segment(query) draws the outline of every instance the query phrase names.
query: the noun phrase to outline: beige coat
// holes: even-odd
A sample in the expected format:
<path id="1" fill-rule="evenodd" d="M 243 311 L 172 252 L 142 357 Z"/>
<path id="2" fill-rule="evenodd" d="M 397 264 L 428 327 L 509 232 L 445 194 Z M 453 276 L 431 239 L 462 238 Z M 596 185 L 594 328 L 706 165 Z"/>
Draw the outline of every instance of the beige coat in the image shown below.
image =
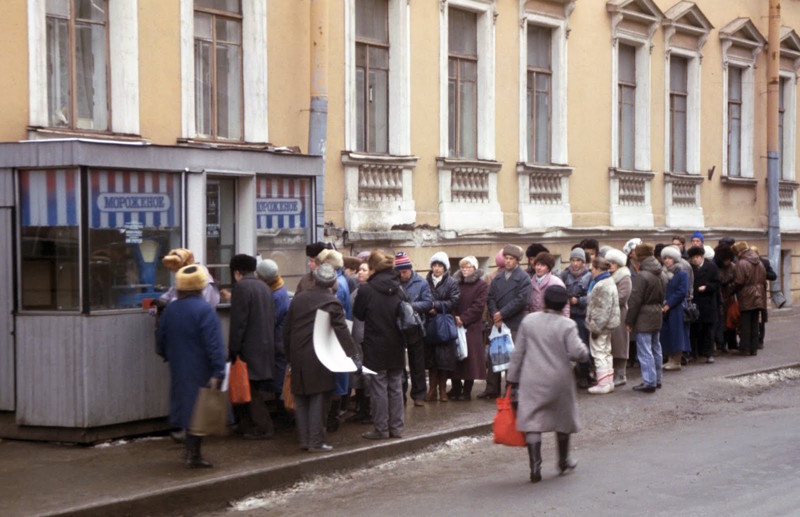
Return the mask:
<path id="1" fill-rule="evenodd" d="M 516 338 L 515 346 L 507 376 L 507 380 L 518 384 L 517 428 L 524 432 L 552 432 L 573 433 L 580 429 L 576 396 L 576 386 L 570 361 L 586 362 L 589 357 L 588 350 L 579 337 L 576 322 L 550 310 L 545 311 L 527 315 L 521 322 Z"/>

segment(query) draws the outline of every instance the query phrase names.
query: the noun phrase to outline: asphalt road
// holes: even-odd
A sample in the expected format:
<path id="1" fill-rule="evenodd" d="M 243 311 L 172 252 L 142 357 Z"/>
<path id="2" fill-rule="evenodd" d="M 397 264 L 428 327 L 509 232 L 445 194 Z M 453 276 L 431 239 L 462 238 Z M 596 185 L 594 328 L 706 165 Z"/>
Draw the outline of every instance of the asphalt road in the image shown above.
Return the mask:
<path id="1" fill-rule="evenodd" d="M 458 439 L 416 455 L 333 476 L 320 477 L 287 489 L 236 502 L 233 508 L 207 515 L 223 516 L 298 515 L 437 515 L 592 515 L 744 515 L 763 516 L 800 515 L 800 432 L 800 383 L 796 378 L 761 391 L 752 405 L 730 404 L 730 410 L 636 429 L 636 424 L 606 433 L 583 432 L 575 436 L 573 456 L 580 462 L 574 474 L 557 477 L 553 434 L 544 435 L 543 482 L 534 485 L 529 482 L 526 450 L 493 445 L 490 437 Z"/>

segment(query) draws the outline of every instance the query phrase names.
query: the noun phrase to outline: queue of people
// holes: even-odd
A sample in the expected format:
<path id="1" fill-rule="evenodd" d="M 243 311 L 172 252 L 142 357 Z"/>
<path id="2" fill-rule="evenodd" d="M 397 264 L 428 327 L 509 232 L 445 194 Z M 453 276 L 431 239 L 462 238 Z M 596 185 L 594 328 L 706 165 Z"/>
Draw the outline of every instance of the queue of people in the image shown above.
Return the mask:
<path id="1" fill-rule="evenodd" d="M 170 422 L 185 431 L 198 388 L 221 383 L 223 360 L 246 362 L 252 398 L 249 404 L 234 407 L 234 429 L 247 439 L 270 439 L 275 433 L 269 409 L 288 387 L 295 402 L 294 417 L 300 448 L 312 452 L 330 451 L 327 437 L 345 421 L 372 425 L 362 436 L 375 441 L 403 437 L 406 399 L 414 406 L 472 400 L 475 380 L 487 380 L 478 398 L 492 400 L 501 395 L 501 372 L 496 372 L 486 348 L 492 327 L 507 327 L 516 346 L 505 381 L 517 395 L 519 429 L 526 433 L 533 482 L 541 479 L 541 433 L 553 431 L 558 434 L 559 472 L 566 473 L 576 466 L 568 454 L 570 434 L 578 430 L 575 390 L 584 388 L 591 394 L 608 394 L 627 384 L 627 370 L 638 364 L 642 380 L 632 390 L 652 394 L 662 387 L 663 371 L 677 371 L 700 358 L 713 364 L 715 355 L 737 350 L 742 355 L 755 355 L 763 345 L 769 266 L 746 242 L 723 238 L 715 249 L 705 245 L 702 232 L 694 232 L 687 251 L 680 236 L 665 246 L 631 238 L 621 250 L 601 245 L 593 238 L 573 245 L 566 268 L 558 274 L 555 255 L 538 242 L 525 249 L 509 243 L 499 251 L 487 276 L 475 256 L 460 257 L 456 270 L 444 251 L 432 254 L 423 277 L 406 253 L 373 250 L 349 258 L 322 242 L 306 246 L 309 272 L 300 279 L 292 300 L 275 262 L 238 254 L 229 262 L 235 286 L 221 297 L 230 301 L 230 327 L 226 352 L 214 306 L 220 300 L 207 269 L 192 261 L 189 250 L 173 250 L 163 261 L 176 271 L 174 287 L 157 325 L 157 349 L 170 364 L 172 383 Z M 313 328 L 319 310 L 329 313 L 332 329 L 344 351 L 358 367 L 355 373 L 330 372 L 314 353 Z M 200 455 L 200 438 L 184 433 L 189 468 L 212 465 Z M 404 303 L 419 323 L 401 331 L 397 317 Z M 291 381 L 283 388 L 286 373 L 291 370 Z M 459 357 L 459 339 L 466 342 Z M 201 326 L 187 333 L 186 325 Z M 525 254 L 527 269 L 519 264 Z"/>

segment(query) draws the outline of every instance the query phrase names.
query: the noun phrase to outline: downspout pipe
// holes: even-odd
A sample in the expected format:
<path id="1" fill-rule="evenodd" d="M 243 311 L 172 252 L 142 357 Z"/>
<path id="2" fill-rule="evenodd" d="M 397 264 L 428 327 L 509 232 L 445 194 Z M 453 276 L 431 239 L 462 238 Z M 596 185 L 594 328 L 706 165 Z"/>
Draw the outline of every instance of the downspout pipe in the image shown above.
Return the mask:
<path id="1" fill-rule="evenodd" d="M 322 156 L 321 167 L 322 169 L 315 182 L 316 228 L 316 240 L 320 241 L 324 240 L 324 202 L 326 154 L 328 100 L 327 80 L 328 60 L 329 0 L 310 0 L 310 105 L 308 147 L 308 154 Z"/>
<path id="2" fill-rule="evenodd" d="M 781 269 L 780 265 L 781 245 L 780 219 L 779 212 L 779 159 L 781 151 L 779 137 L 779 95 L 780 37 L 781 11 L 780 0 L 769 0 L 768 57 L 767 114 L 767 161 L 768 235 L 768 255 L 770 263 L 777 274 L 777 279 L 770 283 L 770 292 L 773 302 L 779 308 L 787 302 L 781 290 Z"/>

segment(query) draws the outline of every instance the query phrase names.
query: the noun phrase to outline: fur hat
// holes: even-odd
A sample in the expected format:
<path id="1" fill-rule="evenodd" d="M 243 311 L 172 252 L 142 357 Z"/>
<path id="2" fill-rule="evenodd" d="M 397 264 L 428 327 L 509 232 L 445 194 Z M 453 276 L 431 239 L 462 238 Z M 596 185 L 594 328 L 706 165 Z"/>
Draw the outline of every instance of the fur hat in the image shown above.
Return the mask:
<path id="1" fill-rule="evenodd" d="M 615 263 L 622 267 L 626 265 L 627 261 L 627 255 L 621 251 L 612 247 L 611 249 L 607 250 L 605 254 L 605 258 L 610 262 Z"/>
<path id="2" fill-rule="evenodd" d="M 534 259 L 534 265 L 539 263 L 543 264 L 547 266 L 549 271 L 551 271 L 555 265 L 555 257 L 549 253 L 543 251 L 536 255 Z"/>
<path id="3" fill-rule="evenodd" d="M 673 259 L 676 263 L 680 262 L 681 256 L 681 252 L 677 247 L 673 245 L 669 245 L 664 247 L 661 251 L 660 255 L 662 260 L 668 257 Z"/>
<path id="4" fill-rule="evenodd" d="M 241 273 L 251 273 L 257 270 L 257 261 L 255 257 L 245 254 L 237 254 L 231 259 L 229 264 L 231 272 L 238 271 Z"/>
<path id="5" fill-rule="evenodd" d="M 394 260 L 394 268 L 397 270 L 401 270 L 405 269 L 409 270 L 413 269 L 413 265 L 408 256 L 406 252 L 401 252 L 396 253 Z"/>
<path id="6" fill-rule="evenodd" d="M 169 251 L 169 253 L 162 259 L 162 263 L 169 271 L 176 272 L 181 268 L 188 265 L 194 264 L 194 259 L 192 251 L 184 248 L 177 248 Z"/>
<path id="7" fill-rule="evenodd" d="M 310 258 L 316 258 L 323 250 L 327 249 L 326 244 L 321 242 L 316 242 L 306 246 L 306 256 Z"/>
<path id="8" fill-rule="evenodd" d="M 362 251 L 357 254 L 357 258 L 361 260 L 362 262 L 366 262 L 369 258 L 371 251 Z"/>
<path id="9" fill-rule="evenodd" d="M 638 261 L 640 261 L 648 257 L 654 256 L 654 251 L 652 246 L 648 244 L 644 243 L 639 243 L 641 244 L 636 245 L 633 251 L 635 256 Z"/>
<path id="10" fill-rule="evenodd" d="M 335 250 L 330 249 L 326 249 L 322 251 L 317 255 L 316 259 L 320 264 L 325 263 L 329 264 L 336 270 L 340 269 L 344 266 L 342 254 Z"/>
<path id="11" fill-rule="evenodd" d="M 745 241 L 737 241 L 730 247 L 736 257 L 738 257 L 740 254 L 749 249 L 749 244 Z"/>
<path id="12" fill-rule="evenodd" d="M 630 254 L 635 248 L 637 246 L 643 242 L 640 238 L 633 238 L 628 240 L 624 246 L 623 245 L 622 251 L 626 256 Z"/>
<path id="13" fill-rule="evenodd" d="M 508 244 L 503 247 L 502 253 L 503 252 L 503 257 L 507 256 L 511 256 L 515 257 L 519 261 L 522 256 L 522 249 L 517 246 L 512 244 Z"/>
<path id="14" fill-rule="evenodd" d="M 729 246 L 725 245 L 718 245 L 714 250 L 714 262 L 718 267 L 722 267 L 726 261 L 732 261 L 735 257 L 733 252 Z"/>
<path id="15" fill-rule="evenodd" d="M 263 259 L 258 262 L 256 268 L 256 272 L 259 277 L 263 280 L 267 282 L 271 282 L 278 274 L 279 269 L 277 264 L 274 260 L 270 259 Z"/>
<path id="16" fill-rule="evenodd" d="M 532 258 L 536 257 L 539 253 L 544 252 L 549 252 L 549 249 L 543 245 L 539 243 L 532 243 L 526 250 L 525 254 L 527 258 Z"/>
<path id="17" fill-rule="evenodd" d="M 560 285 L 551 285 L 544 291 L 544 304 L 546 308 L 556 311 L 561 311 L 566 304 L 568 299 L 568 294 L 566 288 Z"/>
<path id="18" fill-rule="evenodd" d="M 450 265 L 449 258 L 447 254 L 443 251 L 436 252 L 431 258 L 429 262 L 430 266 L 437 262 L 442 264 L 446 268 L 444 269 L 449 269 Z"/>
<path id="19" fill-rule="evenodd" d="M 687 250 L 687 254 L 689 258 L 696 256 L 704 256 L 706 251 L 704 247 L 700 246 L 694 246 L 692 247 L 691 247 Z"/>
<path id="20" fill-rule="evenodd" d="M 368 260 L 368 265 L 370 270 L 374 270 L 375 272 L 379 272 L 391 269 L 394 267 L 394 256 L 377 249 L 372 251 Z"/>
<path id="21" fill-rule="evenodd" d="M 343 258 L 344 269 L 349 269 L 355 271 L 357 271 L 360 265 L 364 261 L 357 257 L 349 256 Z"/>
<path id="22" fill-rule="evenodd" d="M 586 254 L 584 250 L 580 247 L 577 247 L 572 249 L 569 256 L 570 260 L 575 259 L 581 260 L 581 261 L 585 263 L 586 261 Z"/>
<path id="23" fill-rule="evenodd" d="M 312 276 L 314 281 L 317 286 L 326 287 L 331 287 L 335 283 L 337 278 L 336 273 L 332 265 L 328 263 L 323 263 L 312 272 Z"/>
<path id="24" fill-rule="evenodd" d="M 604 258 L 604 257 L 598 256 L 592 260 L 593 267 L 602 271 L 609 271 L 610 267 L 609 261 Z"/>
<path id="25" fill-rule="evenodd" d="M 704 242 L 704 237 L 701 231 L 695 231 L 691 236 L 690 240 L 696 238 L 697 238 L 702 242 Z"/>
<path id="26" fill-rule="evenodd" d="M 178 270 L 175 277 L 176 289 L 179 291 L 202 291 L 207 284 L 207 275 L 204 267 L 192 264 L 191 265 L 185 266 Z"/>
<path id="27" fill-rule="evenodd" d="M 598 251 L 598 256 L 604 257 L 605 259 L 605 256 L 608 250 L 612 249 L 610 246 L 604 245 L 600 247 Z"/>
<path id="28" fill-rule="evenodd" d="M 496 254 L 495 259 L 495 263 L 498 268 L 504 268 L 505 264 L 504 249 L 502 249 Z"/>
<path id="29" fill-rule="evenodd" d="M 473 266 L 476 270 L 479 268 L 478 262 L 476 257 L 472 256 L 466 256 L 459 261 L 459 265 L 460 267 L 464 265 L 465 264 L 469 264 Z"/>
<path id="30" fill-rule="evenodd" d="M 715 252 L 714 249 L 707 245 L 705 245 L 704 248 L 704 254 L 705 258 L 709 260 L 713 260 L 715 256 Z"/>
<path id="31" fill-rule="evenodd" d="M 718 243 L 720 245 L 725 245 L 729 247 L 734 246 L 732 245 L 736 242 L 734 238 L 732 237 L 725 236 L 720 239 Z"/>

